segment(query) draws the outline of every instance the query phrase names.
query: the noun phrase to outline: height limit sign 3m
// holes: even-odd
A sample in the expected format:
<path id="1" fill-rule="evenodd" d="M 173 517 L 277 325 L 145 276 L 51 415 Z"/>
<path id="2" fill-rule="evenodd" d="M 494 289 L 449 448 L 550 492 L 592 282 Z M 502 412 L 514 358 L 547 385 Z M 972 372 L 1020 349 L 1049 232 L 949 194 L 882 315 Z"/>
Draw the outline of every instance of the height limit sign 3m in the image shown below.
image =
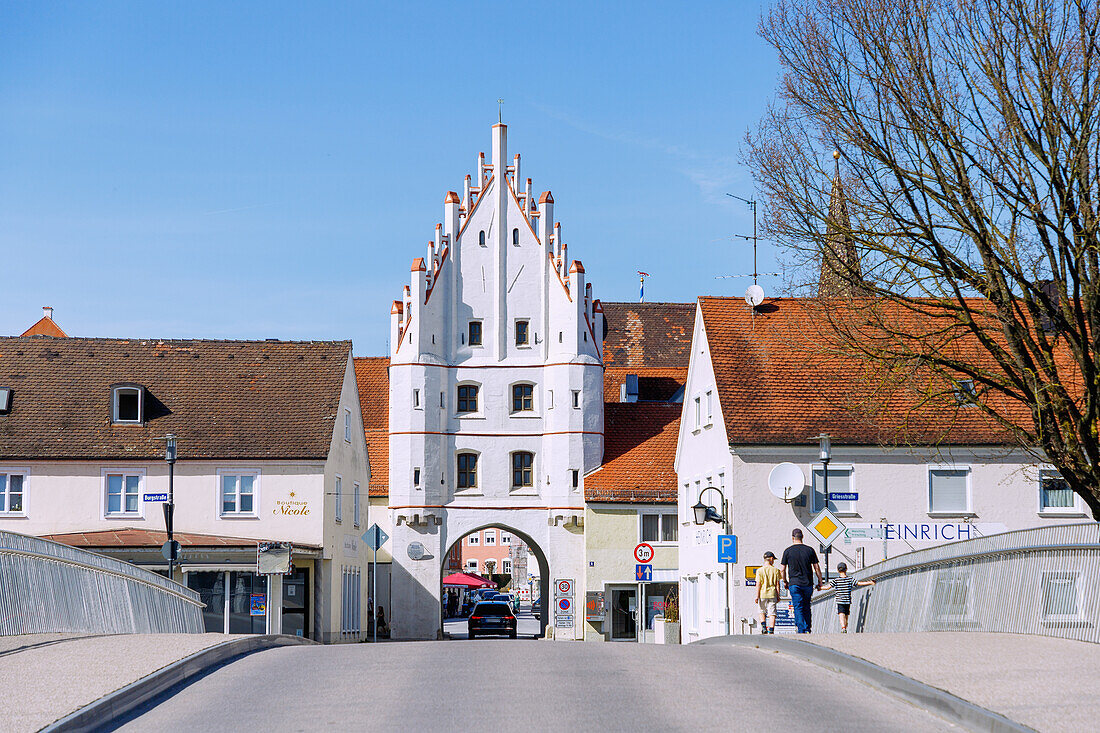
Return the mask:
<path id="1" fill-rule="evenodd" d="M 654 553 L 654 549 L 649 543 L 639 543 L 634 549 L 634 557 L 638 564 L 648 564 L 653 559 Z"/>

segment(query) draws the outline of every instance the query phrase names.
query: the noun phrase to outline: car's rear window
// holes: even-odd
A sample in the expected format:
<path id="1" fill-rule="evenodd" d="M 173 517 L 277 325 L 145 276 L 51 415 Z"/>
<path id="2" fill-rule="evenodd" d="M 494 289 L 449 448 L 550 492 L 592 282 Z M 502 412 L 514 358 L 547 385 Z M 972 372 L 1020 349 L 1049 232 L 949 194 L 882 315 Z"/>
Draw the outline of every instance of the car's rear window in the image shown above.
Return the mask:
<path id="1" fill-rule="evenodd" d="M 483 602 L 478 604 L 475 610 L 475 614 L 485 616 L 504 616 L 511 615 L 511 610 L 507 604 L 498 602 Z"/>

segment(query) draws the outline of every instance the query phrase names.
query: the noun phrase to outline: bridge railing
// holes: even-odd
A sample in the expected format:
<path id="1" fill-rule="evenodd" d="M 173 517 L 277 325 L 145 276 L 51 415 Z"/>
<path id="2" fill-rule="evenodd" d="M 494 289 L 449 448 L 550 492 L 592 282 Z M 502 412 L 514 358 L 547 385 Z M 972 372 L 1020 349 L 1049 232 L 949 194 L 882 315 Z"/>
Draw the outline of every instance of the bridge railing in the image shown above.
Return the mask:
<path id="1" fill-rule="evenodd" d="M 878 632 L 935 631 L 985 631 L 1044 635 L 1100 643 L 1100 523 L 1091 522 L 1020 530 L 918 550 L 892 558 L 850 574 L 858 580 L 875 579 L 876 585 L 853 589 L 849 631 Z M 816 594 L 812 608 L 814 632 L 839 632 L 834 591 Z"/>
<path id="2" fill-rule="evenodd" d="M 35 537 L 0 531 L 0 636 L 53 632 L 125 633 L 201 633 L 204 629 L 201 603 L 198 593 L 155 573 L 118 560 Z"/>

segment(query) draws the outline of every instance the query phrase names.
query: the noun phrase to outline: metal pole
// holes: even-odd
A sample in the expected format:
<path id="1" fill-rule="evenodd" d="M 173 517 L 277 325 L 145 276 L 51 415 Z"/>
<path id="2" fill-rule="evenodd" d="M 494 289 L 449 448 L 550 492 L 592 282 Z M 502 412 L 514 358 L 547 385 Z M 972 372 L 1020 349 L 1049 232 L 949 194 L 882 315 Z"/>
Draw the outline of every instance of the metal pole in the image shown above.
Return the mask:
<path id="1" fill-rule="evenodd" d="M 824 490 L 826 501 L 826 508 L 828 508 L 830 498 L 828 488 L 828 467 L 830 458 L 825 458 L 821 461 L 823 462 Z M 824 578 L 827 583 L 829 580 L 829 560 L 830 546 L 825 546 L 824 550 L 825 562 L 825 569 Z"/>
<path id="2" fill-rule="evenodd" d="M 372 637 L 372 643 L 377 643 L 377 626 L 378 608 L 377 585 L 377 549 L 374 549 L 372 555 L 372 584 L 373 608 L 374 618 L 370 619 L 373 631 Z"/>
<path id="3" fill-rule="evenodd" d="M 731 567 L 729 563 L 726 563 L 725 574 L 725 632 L 727 636 L 731 635 L 730 616 L 730 579 Z M 723 508 L 724 528 L 727 535 L 732 534 L 728 514 L 728 503 L 723 494 Z"/>
<path id="4" fill-rule="evenodd" d="M 175 555 L 173 541 L 174 537 L 173 526 L 174 502 L 174 460 L 170 460 L 168 465 L 169 477 L 169 486 L 166 522 L 167 539 L 169 543 L 169 579 L 174 579 Z"/>

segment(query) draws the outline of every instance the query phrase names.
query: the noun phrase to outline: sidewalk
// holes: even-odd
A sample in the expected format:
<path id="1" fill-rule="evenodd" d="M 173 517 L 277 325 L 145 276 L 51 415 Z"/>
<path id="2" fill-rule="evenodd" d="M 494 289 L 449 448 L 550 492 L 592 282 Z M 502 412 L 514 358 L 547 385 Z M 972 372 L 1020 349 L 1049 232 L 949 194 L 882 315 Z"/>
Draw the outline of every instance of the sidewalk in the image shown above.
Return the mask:
<path id="1" fill-rule="evenodd" d="M 1041 636 L 971 632 L 891 633 L 753 636 L 764 650 L 770 638 L 796 640 L 826 647 L 867 661 L 945 691 L 1039 731 L 1096 730 L 1100 712 L 1100 645 Z"/>
<path id="2" fill-rule="evenodd" d="M 147 634 L 125 635 L 40 634 L 0 638 L 0 710 L 5 711 L 0 728 L 4 731 L 35 731 L 130 683 L 203 649 L 242 636 L 219 634 Z"/>

